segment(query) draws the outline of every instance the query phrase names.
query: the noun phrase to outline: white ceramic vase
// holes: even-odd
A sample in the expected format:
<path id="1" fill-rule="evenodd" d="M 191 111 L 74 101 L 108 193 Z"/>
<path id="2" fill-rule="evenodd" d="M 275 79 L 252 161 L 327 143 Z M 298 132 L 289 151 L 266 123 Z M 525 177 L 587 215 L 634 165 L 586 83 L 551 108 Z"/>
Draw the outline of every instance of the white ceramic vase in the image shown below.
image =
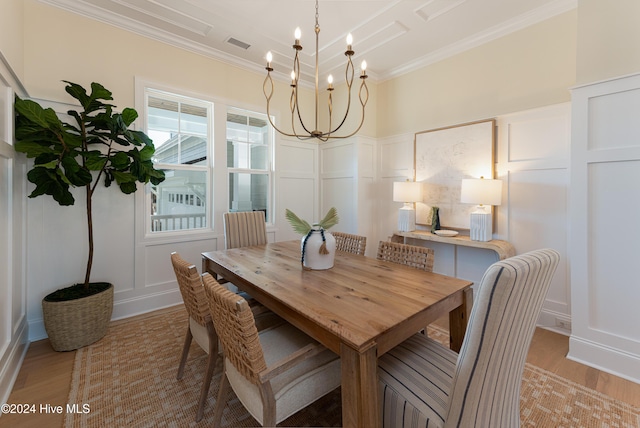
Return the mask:
<path id="1" fill-rule="evenodd" d="M 324 270 L 333 268 L 336 249 L 335 239 L 331 233 L 323 229 L 314 228 L 308 235 L 302 237 L 301 241 L 302 263 L 304 268 L 314 270 Z"/>

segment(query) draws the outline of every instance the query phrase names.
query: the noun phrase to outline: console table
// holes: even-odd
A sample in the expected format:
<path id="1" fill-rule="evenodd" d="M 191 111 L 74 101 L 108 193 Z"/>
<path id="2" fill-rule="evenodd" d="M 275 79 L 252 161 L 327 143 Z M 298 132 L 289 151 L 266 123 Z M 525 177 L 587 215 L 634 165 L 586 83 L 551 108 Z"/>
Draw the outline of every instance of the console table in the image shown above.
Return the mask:
<path id="1" fill-rule="evenodd" d="M 512 244 L 504 240 L 478 241 L 472 241 L 469 236 L 461 236 L 449 237 L 439 236 L 428 231 L 417 230 L 410 232 L 403 232 L 395 231 L 391 238 L 392 242 L 399 242 L 404 243 L 406 238 L 437 242 L 460 246 L 472 247 L 477 248 L 493 250 L 498 256 L 500 261 L 509 257 L 515 256 L 515 249 Z"/>

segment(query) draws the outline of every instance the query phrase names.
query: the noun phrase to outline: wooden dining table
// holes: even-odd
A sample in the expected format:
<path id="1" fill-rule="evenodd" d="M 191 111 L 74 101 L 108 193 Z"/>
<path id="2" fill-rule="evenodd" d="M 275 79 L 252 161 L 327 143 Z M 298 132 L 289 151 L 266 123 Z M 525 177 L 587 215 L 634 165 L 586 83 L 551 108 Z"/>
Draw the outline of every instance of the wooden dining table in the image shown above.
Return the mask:
<path id="1" fill-rule="evenodd" d="M 465 333 L 472 297 L 471 282 L 394 263 L 354 254 L 337 252 L 333 268 L 326 270 L 305 270 L 301 264 L 300 240 L 202 253 L 202 270 L 230 282 L 340 356 L 341 364 L 342 422 L 344 427 L 376 428 L 380 426 L 377 377 L 377 358 L 439 318 L 449 314 L 451 348 L 458 351 Z"/>

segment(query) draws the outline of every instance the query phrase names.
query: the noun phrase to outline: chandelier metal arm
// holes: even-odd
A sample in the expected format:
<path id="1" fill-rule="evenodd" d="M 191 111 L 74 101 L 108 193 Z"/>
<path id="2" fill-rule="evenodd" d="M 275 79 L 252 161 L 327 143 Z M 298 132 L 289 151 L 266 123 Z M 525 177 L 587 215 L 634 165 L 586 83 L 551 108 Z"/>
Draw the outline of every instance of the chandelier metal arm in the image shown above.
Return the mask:
<path id="1" fill-rule="evenodd" d="M 339 125 L 333 130 L 331 125 L 332 121 L 332 108 L 331 91 L 329 94 L 329 131 L 324 134 L 328 137 L 336 132 L 342 127 L 346 120 L 348 116 L 350 110 L 351 98 L 351 90 L 353 81 L 354 73 L 354 69 L 351 57 L 350 50 L 345 53 L 348 59 L 347 65 L 345 71 L 345 81 L 347 88 L 347 104 L 345 113 Z"/>
<path id="2" fill-rule="evenodd" d="M 298 101 L 298 92 L 300 71 L 299 56 L 299 51 L 303 49 L 296 40 L 296 44 L 292 47 L 297 50 L 294 58 L 292 82 L 292 96 L 294 100 L 291 119 L 292 123 L 291 128 L 294 134 L 294 136 L 300 139 L 307 139 L 313 137 L 313 132 L 308 129 L 301 116 Z M 295 122 L 294 117 L 296 112 L 297 114 L 298 120 L 307 135 L 301 136 L 295 129 Z"/>
<path id="3" fill-rule="evenodd" d="M 280 129 L 276 126 L 272 120 L 270 110 L 270 101 L 273 95 L 273 89 L 274 87 L 272 78 L 270 74 L 271 70 L 267 67 L 268 73 L 263 84 L 263 92 L 267 101 L 267 105 L 266 107 L 268 120 L 271 126 L 278 132 L 283 135 L 293 137 L 297 137 L 297 135 L 295 134 L 288 133 Z M 267 94 L 267 82 L 270 86 L 270 90 L 269 94 Z"/>
<path id="4" fill-rule="evenodd" d="M 270 123 L 276 131 L 283 135 L 304 140 L 314 138 L 324 142 L 330 139 L 341 139 L 348 138 L 354 135 L 362 128 L 365 118 L 365 109 L 369 96 L 366 80 L 365 62 L 363 61 L 361 77 L 362 81 L 359 91 L 359 99 L 362 109 L 360 122 L 356 129 L 347 135 L 336 136 L 332 134 L 339 131 L 345 123 L 351 109 L 351 93 L 355 71 L 351 57 L 355 54 L 351 47 L 352 39 L 350 33 L 347 39 L 347 49 L 345 53 L 347 57 L 347 64 L 345 70 L 345 81 L 347 92 L 347 100 L 346 111 L 339 124 L 333 129 L 333 115 L 332 80 L 329 80 L 328 93 L 329 124 L 328 131 L 319 131 L 319 35 L 320 31 L 318 5 L 318 0 L 316 0 L 315 31 L 315 45 L 316 49 L 315 68 L 315 115 L 314 128 L 311 132 L 303 120 L 299 106 L 298 91 L 300 75 L 299 53 L 302 48 L 300 41 L 300 30 L 296 30 L 295 42 L 293 46 L 295 53 L 293 64 L 292 81 L 291 85 L 292 89 L 290 100 L 291 122 L 291 132 L 286 132 L 276 127 L 271 118 L 270 111 L 270 105 L 274 90 L 274 86 L 271 74 L 271 53 L 267 53 L 267 76 L 263 84 L 263 91 L 267 104 L 267 113 Z M 305 134 L 296 131 L 296 117 Z"/>

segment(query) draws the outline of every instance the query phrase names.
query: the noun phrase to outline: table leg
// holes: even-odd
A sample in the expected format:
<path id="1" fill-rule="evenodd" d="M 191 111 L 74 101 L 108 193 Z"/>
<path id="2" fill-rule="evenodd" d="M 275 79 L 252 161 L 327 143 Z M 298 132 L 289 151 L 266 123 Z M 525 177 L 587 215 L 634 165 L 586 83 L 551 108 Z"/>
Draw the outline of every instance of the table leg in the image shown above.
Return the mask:
<path id="1" fill-rule="evenodd" d="M 342 425 L 346 428 L 380 428 L 377 376 L 377 349 L 375 344 L 359 352 L 341 343 L 341 361 L 342 379 L 341 383 L 342 405 Z"/>
<path id="2" fill-rule="evenodd" d="M 463 295 L 462 304 L 457 308 L 451 311 L 449 315 L 450 333 L 450 348 L 459 353 L 465 335 L 473 300 L 473 289 L 470 287 L 462 291 Z"/>

